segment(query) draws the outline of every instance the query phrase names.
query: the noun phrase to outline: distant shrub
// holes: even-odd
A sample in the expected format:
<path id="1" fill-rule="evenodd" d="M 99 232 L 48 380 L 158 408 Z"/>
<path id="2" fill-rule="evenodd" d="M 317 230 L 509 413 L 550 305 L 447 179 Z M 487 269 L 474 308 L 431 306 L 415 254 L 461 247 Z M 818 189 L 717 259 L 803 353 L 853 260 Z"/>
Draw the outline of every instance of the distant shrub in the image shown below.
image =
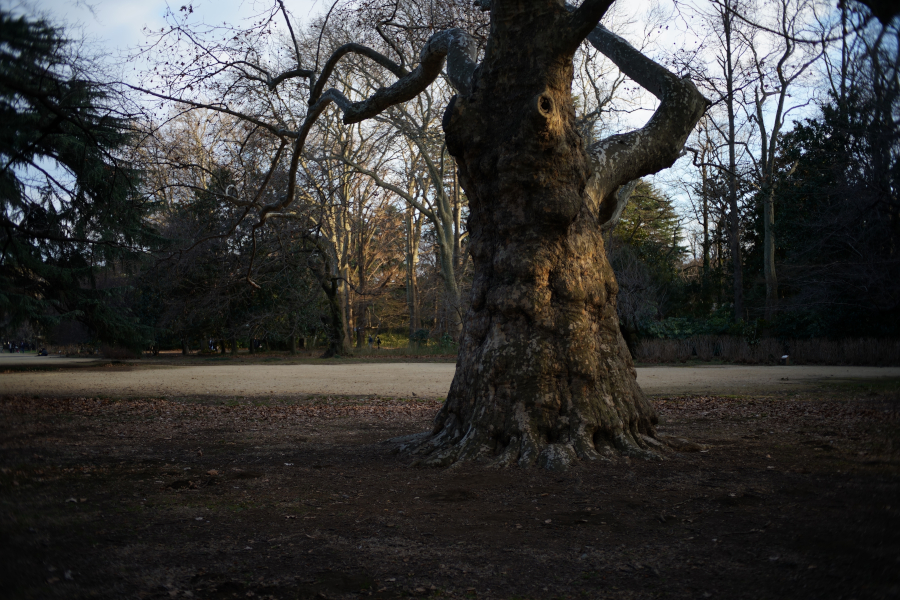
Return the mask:
<path id="1" fill-rule="evenodd" d="M 429 338 L 429 331 L 425 329 L 419 329 L 412 333 L 409 338 L 410 342 L 416 345 L 420 346 L 427 345 Z"/>
<path id="2" fill-rule="evenodd" d="M 103 345 L 100 349 L 101 355 L 106 358 L 116 360 L 128 360 L 140 358 L 140 354 L 130 349 L 119 346 Z"/>

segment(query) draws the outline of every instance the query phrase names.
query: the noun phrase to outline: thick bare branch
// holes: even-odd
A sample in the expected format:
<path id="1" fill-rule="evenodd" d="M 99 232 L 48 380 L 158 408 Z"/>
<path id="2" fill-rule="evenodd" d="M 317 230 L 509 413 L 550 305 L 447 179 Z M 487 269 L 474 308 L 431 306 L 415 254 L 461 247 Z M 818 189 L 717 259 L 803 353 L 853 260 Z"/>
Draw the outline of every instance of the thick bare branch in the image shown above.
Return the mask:
<path id="1" fill-rule="evenodd" d="M 660 105 L 645 126 L 638 130 L 609 137 L 593 145 L 590 149 L 595 168 L 592 193 L 598 202 L 615 202 L 615 192 L 622 184 L 671 166 L 682 154 L 685 140 L 710 104 L 689 80 L 680 78 L 642 54 L 625 41 L 599 24 L 587 37 L 588 41 L 615 64 L 626 75 L 660 99 Z M 615 214 L 613 209 L 601 208 L 600 214 Z"/>
<path id="2" fill-rule="evenodd" d="M 296 69 L 294 70 L 286 71 L 273 78 L 267 79 L 266 83 L 270 90 L 274 90 L 280 83 L 288 79 L 298 77 L 302 77 L 312 79 L 314 75 L 313 71 L 306 69 Z"/>
<path id="3" fill-rule="evenodd" d="M 460 93 L 467 94 L 470 90 L 472 75 L 475 69 L 475 40 L 461 29 L 451 29 L 436 33 L 430 38 L 420 53 L 420 64 L 411 73 L 376 51 L 358 44 L 347 44 L 337 49 L 328 60 L 311 94 L 310 105 L 314 105 L 334 90 L 322 93 L 324 86 L 339 60 L 345 55 L 351 52 L 366 56 L 394 73 L 400 79 L 389 87 L 380 89 L 367 100 L 355 103 L 341 100 L 343 95 L 335 96 L 331 99 L 344 110 L 344 122 L 350 124 L 375 116 L 389 106 L 410 100 L 436 79 L 446 60 L 448 75 L 451 83 Z"/>
<path id="4" fill-rule="evenodd" d="M 359 102 L 351 102 L 341 93 L 333 88 L 323 93 L 316 103 L 311 106 L 309 113 L 315 120 L 329 102 L 334 102 L 343 111 L 343 123 L 353 124 L 375 116 L 392 106 L 412 99 L 434 81 L 440 73 L 446 58 L 450 55 L 448 63 L 449 78 L 452 84 L 462 93 L 468 93 L 475 67 L 474 56 L 474 42 L 465 31 L 454 29 L 437 33 L 431 37 L 423 48 L 420 56 L 421 61 L 414 71 L 401 78 L 391 86 L 380 89 L 367 99 Z M 307 128 L 305 122 L 300 137 L 305 138 L 304 132 Z"/>
<path id="5" fill-rule="evenodd" d="M 451 29 L 439 33 L 432 37 L 422 52 L 424 58 L 425 52 L 444 53 L 447 58 L 447 72 L 450 83 L 462 96 L 470 94 L 473 75 L 477 66 L 476 59 L 476 40 L 462 29 Z"/>
<path id="6" fill-rule="evenodd" d="M 599 220 L 602 224 L 601 229 L 605 231 L 609 231 L 615 228 L 619 221 L 624 210 L 627 206 L 629 200 L 639 181 L 638 179 L 634 179 L 618 188 L 612 198 L 603 202 L 600 207 L 600 216 Z"/>
<path id="7" fill-rule="evenodd" d="M 334 51 L 326 62 L 320 75 L 311 92 L 309 103 L 312 107 L 318 101 L 327 82 L 341 58 L 350 53 L 359 54 L 368 58 L 387 69 L 397 77 L 402 78 L 409 74 L 407 70 L 377 51 L 361 44 L 349 43 L 341 46 Z"/>
<path id="8" fill-rule="evenodd" d="M 254 230 L 262 226 L 265 222 L 270 214 L 280 211 L 287 207 L 293 201 L 296 185 L 296 173 L 298 168 L 301 151 L 301 143 L 299 139 L 295 143 L 289 172 L 290 174 L 287 191 L 280 201 L 263 206 L 260 211 L 258 223 L 254 225 Z M 261 186 L 261 191 L 266 186 Z"/>

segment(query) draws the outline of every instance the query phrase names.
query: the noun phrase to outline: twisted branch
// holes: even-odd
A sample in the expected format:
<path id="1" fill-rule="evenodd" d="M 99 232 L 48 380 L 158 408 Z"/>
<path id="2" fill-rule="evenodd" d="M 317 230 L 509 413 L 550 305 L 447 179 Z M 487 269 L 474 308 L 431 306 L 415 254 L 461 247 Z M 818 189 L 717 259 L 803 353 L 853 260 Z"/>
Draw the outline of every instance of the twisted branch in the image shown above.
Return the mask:
<path id="1" fill-rule="evenodd" d="M 629 195 L 617 193 L 620 187 L 631 181 L 669 167 L 683 154 L 684 145 L 689 135 L 710 104 L 689 79 L 678 77 L 634 48 L 626 41 L 598 24 L 586 37 L 587 41 L 608 58 L 625 74 L 660 100 L 660 105 L 643 128 L 623 134 L 613 135 L 594 144 L 589 148 L 595 171 L 590 191 L 599 204 L 600 225 L 621 214 L 623 207 L 617 205 Z"/>

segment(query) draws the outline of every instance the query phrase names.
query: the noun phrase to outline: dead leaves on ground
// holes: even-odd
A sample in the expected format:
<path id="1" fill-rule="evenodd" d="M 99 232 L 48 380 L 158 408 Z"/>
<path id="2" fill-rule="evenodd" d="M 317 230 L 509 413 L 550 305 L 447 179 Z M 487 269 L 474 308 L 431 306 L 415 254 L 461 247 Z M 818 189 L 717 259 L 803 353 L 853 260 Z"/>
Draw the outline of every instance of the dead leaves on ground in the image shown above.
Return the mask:
<path id="1" fill-rule="evenodd" d="M 704 419 L 726 421 L 764 419 L 782 426 L 794 426 L 806 423 L 821 424 L 833 423 L 840 428 L 846 428 L 858 423 L 877 421 L 885 424 L 900 423 L 900 396 L 880 396 L 857 398 L 849 400 L 820 399 L 815 397 L 786 398 L 782 397 L 732 397 L 710 396 L 683 396 L 675 397 L 656 398 L 655 403 L 662 416 L 677 419 Z"/>
<path id="2" fill-rule="evenodd" d="M 243 431 L 303 427 L 310 428 L 317 422 L 349 418 L 354 420 L 403 423 L 430 417 L 440 406 L 441 400 L 368 397 L 313 397 L 272 400 L 262 403 L 257 400 L 242 398 L 203 399 L 202 403 L 191 397 L 183 398 L 110 399 L 81 397 L 40 398 L 21 396 L 0 397 L 0 418 L 13 425 L 27 415 L 37 413 L 49 415 L 75 415 L 89 418 L 95 423 L 107 421 L 115 424 L 98 435 L 125 438 L 143 433 L 161 435 L 165 439 L 202 430 Z"/>

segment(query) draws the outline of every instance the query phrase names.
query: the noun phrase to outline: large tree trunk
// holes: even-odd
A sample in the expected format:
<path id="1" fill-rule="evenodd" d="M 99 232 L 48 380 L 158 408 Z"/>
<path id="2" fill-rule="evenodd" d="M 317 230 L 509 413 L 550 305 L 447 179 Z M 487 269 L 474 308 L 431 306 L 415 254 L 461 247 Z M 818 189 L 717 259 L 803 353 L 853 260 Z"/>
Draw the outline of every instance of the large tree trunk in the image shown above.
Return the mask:
<path id="1" fill-rule="evenodd" d="M 469 198 L 469 251 L 474 265 L 474 280 L 453 383 L 430 436 L 415 446 L 427 464 L 448 464 L 458 460 L 481 458 L 506 464 L 564 467 L 576 458 L 595 458 L 618 451 L 642 456 L 660 445 L 655 438 L 656 412 L 637 384 L 634 365 L 619 329 L 616 307 L 617 283 L 605 255 L 600 228 L 606 207 L 600 205 L 643 168 L 613 172 L 589 156 L 577 131 L 571 88 L 573 47 L 560 48 L 559 37 L 569 15 L 553 1 L 533 0 L 529 2 L 492 2 L 490 44 L 470 94 L 458 97 L 447 110 L 444 125 L 449 150 L 458 161 L 460 181 Z M 682 143 L 706 105 L 697 92 L 697 103 L 681 107 L 690 123 L 684 131 L 668 132 L 672 144 Z M 599 152 L 609 161 L 633 151 L 634 142 L 622 138 Z M 654 149 L 648 141 L 646 151 L 652 156 Z"/>
<path id="2" fill-rule="evenodd" d="M 533 147 L 526 159 L 493 176 L 492 169 L 511 148 L 488 146 L 483 153 L 459 153 L 461 172 L 470 203 L 469 234 L 474 270 L 473 288 L 454 379 L 447 399 L 435 421 L 433 442 L 445 447 L 431 459 L 444 464 L 475 455 L 496 456 L 499 463 L 538 464 L 550 467 L 564 466 L 577 456 L 592 458 L 613 448 L 639 453 L 653 434 L 657 414 L 638 386 L 632 360 L 619 330 L 615 299 L 618 288 L 604 251 L 601 233 L 583 195 L 586 179 L 584 151 L 576 137 L 549 153 Z M 540 187 L 527 180 L 546 178 Z"/>

